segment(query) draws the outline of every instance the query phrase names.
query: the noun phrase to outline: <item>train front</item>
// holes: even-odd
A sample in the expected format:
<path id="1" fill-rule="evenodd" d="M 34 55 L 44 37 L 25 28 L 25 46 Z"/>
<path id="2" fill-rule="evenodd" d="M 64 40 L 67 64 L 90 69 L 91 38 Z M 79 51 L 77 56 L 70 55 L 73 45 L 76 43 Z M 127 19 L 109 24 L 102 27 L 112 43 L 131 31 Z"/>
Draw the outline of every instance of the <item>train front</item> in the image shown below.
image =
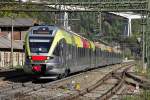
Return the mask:
<path id="1" fill-rule="evenodd" d="M 27 73 L 33 74 L 35 76 L 39 78 L 45 77 L 50 74 L 57 74 L 55 73 L 59 72 L 56 70 L 56 72 L 54 68 L 57 64 L 56 57 L 53 56 L 55 55 L 50 55 L 50 51 L 54 38 L 55 35 L 57 31 L 57 27 L 53 26 L 35 26 L 31 28 L 25 38 L 25 42 L 24 46 L 25 52 L 25 60 L 24 71 Z M 54 77 L 51 75 L 51 79 L 52 78 Z"/>

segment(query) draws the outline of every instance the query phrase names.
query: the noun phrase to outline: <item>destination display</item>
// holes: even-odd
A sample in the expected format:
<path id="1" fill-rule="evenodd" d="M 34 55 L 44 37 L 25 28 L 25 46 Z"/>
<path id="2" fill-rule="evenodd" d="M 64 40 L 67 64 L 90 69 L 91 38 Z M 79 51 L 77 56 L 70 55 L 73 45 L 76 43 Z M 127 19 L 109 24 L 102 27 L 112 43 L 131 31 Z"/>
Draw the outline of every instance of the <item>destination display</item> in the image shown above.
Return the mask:
<path id="1" fill-rule="evenodd" d="M 48 30 L 50 29 L 47 27 L 41 27 L 36 30 L 33 30 L 33 34 L 52 34 L 52 30 Z"/>

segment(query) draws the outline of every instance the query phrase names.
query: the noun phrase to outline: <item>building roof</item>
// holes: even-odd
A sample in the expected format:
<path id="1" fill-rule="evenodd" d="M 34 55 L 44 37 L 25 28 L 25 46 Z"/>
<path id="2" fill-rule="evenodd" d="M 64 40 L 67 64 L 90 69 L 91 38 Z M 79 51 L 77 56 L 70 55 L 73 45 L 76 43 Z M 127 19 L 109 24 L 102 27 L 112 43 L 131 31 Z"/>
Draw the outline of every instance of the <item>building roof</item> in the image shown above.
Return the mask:
<path id="1" fill-rule="evenodd" d="M 0 49 L 10 49 L 11 47 L 11 40 L 4 36 L 1 36 L 0 39 Z M 21 41 L 13 41 L 13 48 L 15 49 L 22 50 L 23 48 L 23 42 Z"/>
<path id="2" fill-rule="evenodd" d="M 29 18 L 16 18 L 14 19 L 13 20 L 13 25 L 16 27 L 29 27 L 34 25 L 33 21 L 34 23 L 33 19 Z M 5 17 L 4 18 L 0 18 L 0 27 L 10 27 L 12 25 L 12 21 L 11 18 Z"/>
<path id="3" fill-rule="evenodd" d="M 122 17 L 129 19 L 141 19 L 142 18 L 141 14 L 137 14 L 132 12 L 108 12 Z M 144 17 L 145 17 L 145 16 L 144 15 Z"/>

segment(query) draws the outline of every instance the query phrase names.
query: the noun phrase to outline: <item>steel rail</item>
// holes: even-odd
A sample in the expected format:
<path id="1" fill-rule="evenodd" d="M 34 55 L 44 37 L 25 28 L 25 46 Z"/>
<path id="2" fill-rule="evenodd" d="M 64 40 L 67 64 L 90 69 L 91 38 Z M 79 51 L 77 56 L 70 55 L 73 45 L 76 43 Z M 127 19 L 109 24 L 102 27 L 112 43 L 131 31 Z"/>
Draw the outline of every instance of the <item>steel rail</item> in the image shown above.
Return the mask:
<path id="1" fill-rule="evenodd" d="M 124 83 L 126 74 L 125 74 L 132 66 L 131 64 L 130 66 L 126 68 L 123 72 L 121 78 L 120 76 L 120 80 L 118 84 L 117 84 L 112 88 L 100 97 L 96 99 L 105 100 L 106 100 L 113 96 L 113 95 L 117 93 L 117 91 L 121 88 Z"/>
<path id="2" fill-rule="evenodd" d="M 82 75 L 86 73 L 86 72 L 78 74 L 77 74 L 70 77 L 65 78 L 60 80 L 55 81 L 44 84 L 35 84 L 31 82 L 19 83 L 10 83 L 10 86 L 9 86 L 5 88 L 1 88 L 0 95 L 1 98 L 1 94 L 4 98 L 6 97 L 18 94 L 27 95 L 32 92 L 37 91 L 41 89 L 53 88 L 57 88 L 61 85 L 65 83 L 62 82 L 67 82 L 65 81 L 70 80 L 74 77 L 79 77 L 77 76 Z M 117 67 L 121 68 L 122 68 L 122 67 L 127 65 L 127 63 L 123 63 L 123 64 L 120 65 L 121 64 L 117 64 L 120 66 Z M 112 65 L 115 66 L 117 65 Z M 88 70 L 87 73 L 89 72 Z"/>
<path id="3" fill-rule="evenodd" d="M 95 84 L 85 89 L 75 93 L 76 94 L 72 94 L 66 97 L 63 97 L 60 99 L 64 99 L 65 98 L 65 100 L 69 100 L 78 99 L 76 98 L 80 97 L 80 95 L 85 95 L 85 94 L 90 92 L 91 91 L 95 89 L 101 85 L 107 80 L 111 77 L 112 77 L 112 76 L 116 71 L 121 69 L 123 67 L 121 67 L 117 69 L 111 72 L 110 72 L 106 75 L 100 80 Z M 124 82 L 125 72 L 126 71 L 135 64 L 130 64 L 132 65 L 128 65 L 128 66 L 125 70 L 124 72 L 123 70 L 123 74 L 120 81 L 119 81 L 118 85 L 117 85 L 101 96 L 102 97 L 96 98 L 102 100 L 106 100 L 107 99 L 113 95 L 115 94 L 113 93 L 116 93 L 120 87 L 121 87 Z"/>
<path id="4" fill-rule="evenodd" d="M 31 82 L 22 83 L 18 84 L 20 83 L 16 84 L 13 84 L 15 85 L 8 87 L 4 89 L 1 89 L 1 94 L 5 95 L 6 97 L 11 94 L 11 95 L 14 94 L 18 93 L 27 94 L 31 92 L 39 90 L 43 88 L 56 88 L 60 86 L 61 83 L 62 85 L 62 83 L 67 81 L 68 80 L 72 79 L 73 77 L 77 77 L 77 76 L 85 74 L 86 73 L 79 73 L 81 74 L 77 74 L 63 79 L 51 82 L 44 84 L 35 84 Z M 126 66 L 127 63 L 122 64 L 125 66 Z"/>
<path id="5" fill-rule="evenodd" d="M 145 80 L 134 75 L 130 73 L 126 73 L 128 72 L 125 73 L 127 78 L 134 80 L 132 81 L 131 81 L 127 79 L 125 81 L 126 83 L 131 85 L 136 86 L 138 84 L 141 88 L 146 89 L 150 89 L 150 81 L 146 80 Z"/>

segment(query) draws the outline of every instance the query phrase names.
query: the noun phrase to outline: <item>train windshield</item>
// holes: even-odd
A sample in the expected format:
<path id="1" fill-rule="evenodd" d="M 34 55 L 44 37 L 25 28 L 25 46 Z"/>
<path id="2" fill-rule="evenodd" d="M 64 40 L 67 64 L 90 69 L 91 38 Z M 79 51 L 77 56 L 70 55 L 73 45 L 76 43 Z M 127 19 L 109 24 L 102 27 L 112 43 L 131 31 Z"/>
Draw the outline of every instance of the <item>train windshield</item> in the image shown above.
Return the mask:
<path id="1" fill-rule="evenodd" d="M 52 43 L 52 40 L 30 40 L 29 44 L 30 46 L 30 51 L 33 53 L 48 53 Z"/>
<path id="2" fill-rule="evenodd" d="M 30 42 L 30 51 L 33 53 L 48 53 L 49 50 L 51 45 L 50 43 L 45 43 L 47 42 L 43 43 L 45 42 L 40 43 L 42 42 L 38 42 L 34 43 Z"/>

